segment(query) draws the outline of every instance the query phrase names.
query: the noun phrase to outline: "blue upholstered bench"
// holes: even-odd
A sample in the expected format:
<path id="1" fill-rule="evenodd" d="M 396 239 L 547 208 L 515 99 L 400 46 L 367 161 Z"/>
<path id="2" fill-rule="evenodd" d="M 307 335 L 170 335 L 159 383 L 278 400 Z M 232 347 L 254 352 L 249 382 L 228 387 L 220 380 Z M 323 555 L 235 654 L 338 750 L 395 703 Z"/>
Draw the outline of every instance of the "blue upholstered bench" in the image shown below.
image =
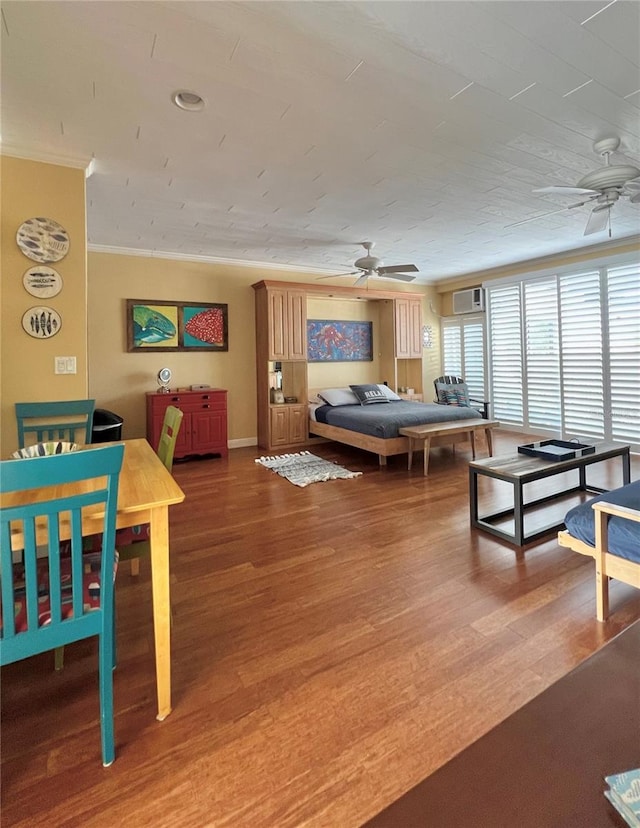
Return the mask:
<path id="1" fill-rule="evenodd" d="M 558 534 L 558 543 L 579 553 L 594 557 L 596 564 L 596 583 L 597 619 L 603 622 L 609 614 L 608 597 L 608 579 L 612 577 L 640 589 L 640 480 L 598 496 L 570 510 L 565 517 L 565 529 Z"/>

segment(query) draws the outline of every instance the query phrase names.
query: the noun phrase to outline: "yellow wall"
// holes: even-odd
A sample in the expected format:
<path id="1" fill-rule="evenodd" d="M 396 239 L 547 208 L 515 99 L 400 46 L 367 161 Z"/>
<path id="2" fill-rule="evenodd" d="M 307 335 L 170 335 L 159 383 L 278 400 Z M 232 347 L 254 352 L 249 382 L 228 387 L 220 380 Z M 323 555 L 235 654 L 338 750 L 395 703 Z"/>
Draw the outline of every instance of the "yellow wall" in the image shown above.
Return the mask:
<path id="1" fill-rule="evenodd" d="M 220 264 L 95 252 L 88 252 L 88 270 L 90 395 L 96 398 L 96 405 L 113 411 L 124 418 L 123 438 L 146 436 L 145 392 L 157 390 L 156 373 L 165 365 L 173 371 L 172 387 L 187 387 L 192 384 L 203 383 L 228 389 L 228 432 L 231 446 L 255 444 L 257 433 L 256 404 L 254 292 L 250 285 L 263 279 L 313 283 L 308 274 Z M 126 298 L 228 303 L 229 352 L 162 352 L 128 353 L 126 349 Z M 335 363 L 331 366 L 311 365 L 309 371 L 309 387 L 326 387 L 379 380 L 375 363 Z M 308 318 L 371 319 L 374 323 L 374 343 L 375 347 L 376 313 L 369 308 L 376 303 L 308 297 Z M 430 375 L 429 382 L 440 373 L 438 345 L 438 366 Z M 435 292 L 428 287 L 426 301 L 435 297 Z M 376 284 L 388 290 L 392 286 L 386 281 Z M 416 286 L 406 288 L 415 292 Z"/>
<path id="2" fill-rule="evenodd" d="M 353 362 L 308 363 L 308 389 L 317 389 L 335 387 L 344 387 L 350 384 L 375 383 L 383 381 L 384 377 L 380 377 L 379 360 L 380 343 L 379 316 L 378 302 L 348 301 L 340 301 L 330 298 L 309 297 L 307 303 L 307 318 L 313 319 L 356 321 L 372 321 L 373 361 Z"/>
<path id="3" fill-rule="evenodd" d="M 85 179 L 84 170 L 2 156 L 0 162 L 2 183 L 1 200 L 1 265 L 0 348 L 2 371 L 0 380 L 1 404 L 0 457 L 5 458 L 17 447 L 17 439 L 14 406 L 16 401 L 39 401 L 86 398 L 88 394 L 88 374 L 86 320 L 87 285 L 86 268 Z M 16 233 L 22 222 L 33 217 L 45 217 L 55 220 L 67 230 L 70 238 L 70 250 L 64 258 L 50 265 L 62 276 L 63 288 L 57 296 L 47 299 L 32 296 L 23 288 L 22 277 L 25 272 L 38 263 L 26 257 L 16 243 Z M 60 314 L 62 322 L 61 330 L 54 336 L 43 340 L 35 339 L 23 331 L 21 321 L 23 315 L 30 307 L 48 305 Z M 54 375 L 54 356 L 76 356 L 78 372 L 74 375 Z"/>
<path id="4" fill-rule="evenodd" d="M 87 252 L 84 170 L 3 156 L 0 160 L 2 187 L 1 373 L 2 419 L 0 434 L 0 457 L 6 457 L 17 447 L 14 402 L 95 397 L 97 406 L 111 410 L 124 417 L 124 438 L 146 436 L 145 392 L 157 390 L 156 373 L 166 365 L 173 371 L 172 387 L 187 387 L 198 382 L 228 389 L 230 446 L 256 443 L 256 402 L 254 292 L 250 285 L 263 279 L 314 284 L 313 276 L 298 272 L 101 252 Z M 229 307 L 229 352 L 127 353 L 125 299 L 225 302 Z M 70 252 L 60 262 L 51 264 L 63 276 L 63 291 L 47 301 L 30 296 L 22 286 L 22 274 L 34 264 L 19 249 L 14 238 L 20 223 L 34 216 L 47 216 L 64 226 L 70 234 Z M 376 311 L 362 309 L 374 304 L 310 297 L 310 316 L 340 319 L 371 319 L 374 324 L 374 362 L 310 367 L 310 385 L 318 387 L 388 379 L 379 375 Z M 440 371 L 439 301 L 435 288 L 371 280 L 371 287 L 396 291 L 424 292 L 423 312 L 425 323 L 434 326 L 434 347 L 424 350 L 423 384 L 426 389 Z M 59 312 L 63 323 L 59 334 L 41 342 L 25 334 L 21 326 L 22 315 L 29 307 L 47 304 Z M 54 356 L 76 356 L 76 375 L 54 375 Z"/>

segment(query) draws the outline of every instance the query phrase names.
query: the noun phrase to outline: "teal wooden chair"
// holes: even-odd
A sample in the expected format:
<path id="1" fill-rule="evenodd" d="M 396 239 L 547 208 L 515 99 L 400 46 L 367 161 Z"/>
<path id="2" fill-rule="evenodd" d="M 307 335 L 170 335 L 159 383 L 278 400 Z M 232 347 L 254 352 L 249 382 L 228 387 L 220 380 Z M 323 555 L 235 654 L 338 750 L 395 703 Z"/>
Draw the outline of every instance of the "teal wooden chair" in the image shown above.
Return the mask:
<path id="1" fill-rule="evenodd" d="M 80 400 L 16 403 L 15 408 L 17 423 L 19 448 L 26 448 L 27 441 L 36 443 L 50 441 L 64 441 L 90 444 L 91 440 L 95 399 Z"/>
<path id="2" fill-rule="evenodd" d="M 0 595 L 1 601 L 0 664 L 4 665 L 93 636 L 98 636 L 100 716 L 103 766 L 111 765 L 115 757 L 112 671 L 115 664 L 114 606 L 115 534 L 118 485 L 124 450 L 124 445 L 115 444 L 94 449 L 29 459 L 10 460 L 0 463 Z M 91 507 L 104 512 L 99 556 L 92 561 L 83 553 L 82 510 Z M 44 481 L 47 486 L 70 486 L 52 499 L 37 500 Z M 16 546 L 22 553 L 22 562 L 14 564 L 12 552 L 12 535 Z"/>

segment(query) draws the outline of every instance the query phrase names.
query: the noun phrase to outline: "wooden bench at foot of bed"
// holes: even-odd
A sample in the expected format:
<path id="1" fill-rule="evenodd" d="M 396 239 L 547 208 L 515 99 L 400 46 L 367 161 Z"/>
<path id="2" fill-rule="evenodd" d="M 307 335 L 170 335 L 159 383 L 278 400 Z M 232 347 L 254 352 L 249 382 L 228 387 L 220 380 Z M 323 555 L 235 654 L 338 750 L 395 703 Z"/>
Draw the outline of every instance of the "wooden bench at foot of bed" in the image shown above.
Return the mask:
<path id="1" fill-rule="evenodd" d="M 558 533 L 558 544 L 574 551 L 594 558 L 596 566 L 596 587 L 597 617 L 598 621 L 605 621 L 609 614 L 608 579 L 613 578 L 640 589 L 640 562 L 630 560 L 608 552 L 607 524 L 609 516 L 621 517 L 640 524 L 640 511 L 604 501 L 599 501 L 592 504 L 595 514 L 595 548 L 574 537 L 566 529 Z M 640 530 L 638 536 L 640 540 Z"/>
<path id="2" fill-rule="evenodd" d="M 399 433 L 409 439 L 408 464 L 408 470 L 411 470 L 414 442 L 422 443 L 424 458 L 423 464 L 424 476 L 428 475 L 429 452 L 432 445 L 452 444 L 453 438 L 462 435 L 461 439 L 471 441 L 472 459 L 476 459 L 475 442 L 475 433 L 480 430 L 485 432 L 489 456 L 493 456 L 492 437 L 491 429 L 500 425 L 498 421 L 479 418 L 475 419 L 441 423 L 423 424 L 399 429 Z"/>
<path id="3" fill-rule="evenodd" d="M 387 461 L 387 457 L 402 454 L 409 454 L 411 445 L 411 439 L 405 435 L 394 438 L 380 438 L 311 420 L 309 430 L 311 434 L 378 454 L 380 465 L 385 466 Z M 468 441 L 471 433 L 481 429 L 488 435 L 489 447 L 491 452 L 491 428 L 499 425 L 498 421 L 489 421 L 482 419 L 471 419 L 445 423 L 434 423 L 427 426 L 414 426 L 415 429 L 431 428 L 437 430 L 446 427 L 446 432 L 441 436 L 432 436 L 430 440 L 430 446 L 441 445 L 452 445 Z"/>

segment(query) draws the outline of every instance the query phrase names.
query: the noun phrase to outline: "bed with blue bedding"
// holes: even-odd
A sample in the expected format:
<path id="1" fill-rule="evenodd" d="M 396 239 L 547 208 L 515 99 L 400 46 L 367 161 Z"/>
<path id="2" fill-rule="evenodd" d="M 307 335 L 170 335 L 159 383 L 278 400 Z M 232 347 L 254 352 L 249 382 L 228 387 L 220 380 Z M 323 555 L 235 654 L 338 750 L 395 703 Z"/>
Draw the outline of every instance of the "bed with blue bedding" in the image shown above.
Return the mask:
<path id="1" fill-rule="evenodd" d="M 399 428 L 430 423 L 440 423 L 465 420 L 478 420 L 480 415 L 477 410 L 463 406 L 424 403 L 402 400 L 387 387 L 370 385 L 338 389 L 327 389 L 318 392 L 319 402 L 325 403 L 327 398 L 329 403 L 311 405 L 309 429 L 311 434 L 346 444 L 378 454 L 380 464 L 385 465 L 388 456 L 409 453 L 409 438 L 399 435 Z M 386 400 L 378 400 L 376 404 L 362 404 L 354 398 L 351 389 L 377 388 L 386 396 Z M 447 437 L 445 443 L 450 444 L 467 440 L 466 434 Z"/>
<path id="2" fill-rule="evenodd" d="M 640 479 L 616 489 L 597 496 L 571 509 L 564 518 L 565 529 L 558 534 L 558 543 L 579 553 L 594 557 L 596 564 L 597 619 L 603 622 L 609 614 L 608 579 L 612 578 L 640 588 Z"/>

